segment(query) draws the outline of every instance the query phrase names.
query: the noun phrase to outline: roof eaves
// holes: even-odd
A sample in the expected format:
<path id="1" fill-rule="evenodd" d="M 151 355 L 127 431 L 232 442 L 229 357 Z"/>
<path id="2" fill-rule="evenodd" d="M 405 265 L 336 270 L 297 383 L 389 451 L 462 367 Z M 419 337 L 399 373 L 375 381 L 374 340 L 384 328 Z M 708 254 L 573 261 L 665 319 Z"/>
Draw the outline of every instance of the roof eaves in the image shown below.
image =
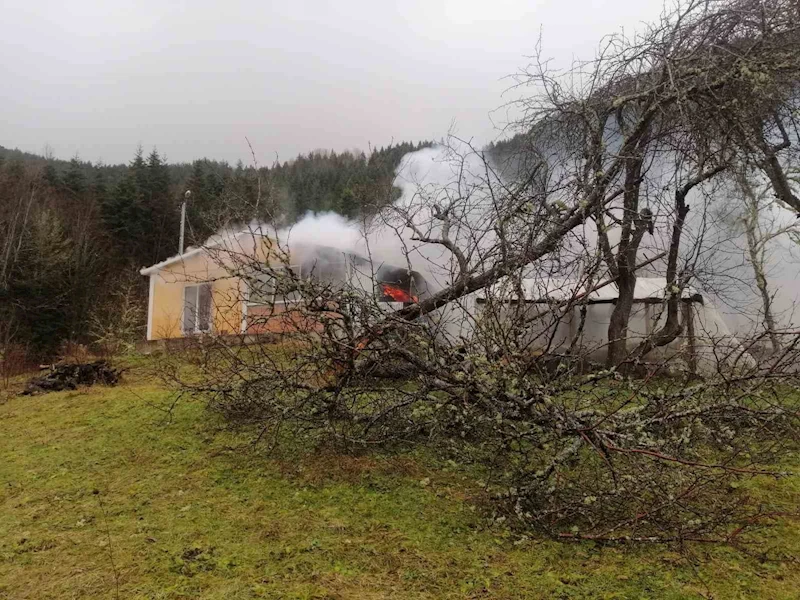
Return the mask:
<path id="1" fill-rule="evenodd" d="M 146 276 L 154 274 L 166 267 L 181 262 L 206 250 L 220 246 L 228 239 L 235 240 L 246 234 L 255 234 L 255 232 L 248 230 L 244 230 L 230 236 L 226 236 L 210 244 L 192 248 L 181 254 L 176 255 L 148 267 L 143 268 L 139 271 L 141 275 Z M 261 232 L 256 235 L 266 235 Z"/>
<path id="2" fill-rule="evenodd" d="M 204 250 L 204 247 L 196 247 L 187 251 L 182 254 L 176 255 L 165 260 L 140 270 L 141 275 L 146 276 L 154 274 L 166 267 L 183 261 L 198 254 Z"/>

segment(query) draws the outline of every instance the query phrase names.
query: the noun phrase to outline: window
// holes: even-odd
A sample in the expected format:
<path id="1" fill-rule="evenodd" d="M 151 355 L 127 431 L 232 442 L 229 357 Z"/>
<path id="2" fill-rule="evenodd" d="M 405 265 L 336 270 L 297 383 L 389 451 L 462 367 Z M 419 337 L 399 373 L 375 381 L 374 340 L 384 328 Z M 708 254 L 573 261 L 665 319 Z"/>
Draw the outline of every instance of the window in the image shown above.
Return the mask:
<path id="1" fill-rule="evenodd" d="M 335 261 L 328 258 L 312 258 L 303 263 L 302 268 L 303 276 L 310 279 L 323 286 L 338 289 L 345 285 L 351 278 L 351 263 L 337 256 Z"/>
<path id="2" fill-rule="evenodd" d="M 285 274 L 273 273 L 258 272 L 249 279 L 249 291 L 248 304 L 253 306 L 298 302 L 301 298 L 300 292 L 296 289 L 296 282 L 301 276 L 301 268 L 297 265 L 283 267 Z"/>
<path id="3" fill-rule="evenodd" d="M 334 290 L 339 289 L 352 277 L 352 264 L 337 255 L 335 260 L 325 257 L 314 257 L 299 264 L 281 267 L 277 266 L 272 268 L 269 272 L 257 272 L 248 278 L 249 290 L 248 305 L 255 306 L 296 303 L 302 301 L 302 294 L 297 288 L 297 283 L 303 280 L 312 281 L 317 284 L 316 289 L 330 288 Z"/>
<path id="4" fill-rule="evenodd" d="M 376 275 L 377 281 L 375 287 L 375 294 L 379 302 L 398 303 L 408 304 L 418 302 L 418 293 L 415 278 L 416 274 L 400 268 L 386 267 Z"/>
<path id="5" fill-rule="evenodd" d="M 188 334 L 192 334 L 208 332 L 211 330 L 211 319 L 212 313 L 211 309 L 212 297 L 211 284 L 206 283 L 197 285 L 189 285 L 184 287 L 183 333 Z"/>

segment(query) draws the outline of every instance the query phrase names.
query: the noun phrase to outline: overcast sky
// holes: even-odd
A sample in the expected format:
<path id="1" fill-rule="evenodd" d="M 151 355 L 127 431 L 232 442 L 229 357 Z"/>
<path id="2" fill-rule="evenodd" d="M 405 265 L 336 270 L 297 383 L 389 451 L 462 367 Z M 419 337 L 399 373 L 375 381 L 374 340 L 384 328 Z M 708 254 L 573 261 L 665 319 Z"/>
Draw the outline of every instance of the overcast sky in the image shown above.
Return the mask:
<path id="1" fill-rule="evenodd" d="M 317 148 L 340 149 L 385 145 L 393 141 L 442 138 L 454 122 L 458 134 L 484 142 L 496 138 L 506 113 L 493 111 L 505 103 L 503 93 L 511 83 L 505 77 L 525 65 L 541 29 L 545 54 L 564 66 L 574 57 L 591 57 L 602 35 L 624 28 L 629 31 L 658 16 L 663 0 L 496 0 L 350 1 L 223 1 L 8 0 L 0 13 L 0 145 L 40 153 L 48 144 L 58 158 L 127 162 L 140 142 L 147 151 L 155 145 L 171 161 L 188 161 L 202 157 L 250 161 L 245 136 L 251 140 L 260 162 L 270 162 L 277 153 L 282 161 Z"/>

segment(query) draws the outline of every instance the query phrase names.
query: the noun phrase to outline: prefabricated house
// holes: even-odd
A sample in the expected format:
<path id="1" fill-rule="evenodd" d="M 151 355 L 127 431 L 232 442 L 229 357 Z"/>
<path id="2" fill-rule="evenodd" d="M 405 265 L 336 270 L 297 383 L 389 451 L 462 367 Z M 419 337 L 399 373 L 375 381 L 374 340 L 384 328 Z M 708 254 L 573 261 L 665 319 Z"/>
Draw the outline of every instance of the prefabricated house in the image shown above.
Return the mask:
<path id="1" fill-rule="evenodd" d="M 267 236 L 249 231 L 232 235 L 223 236 L 203 247 L 189 249 L 183 253 L 141 270 L 142 275 L 149 277 L 147 340 L 170 340 L 206 334 L 225 335 L 278 333 L 288 329 L 299 330 L 315 326 L 293 309 L 299 299 L 296 292 L 281 293 L 265 276 L 256 274 L 250 280 L 240 275 L 251 261 L 278 262 L 269 249 L 275 247 Z M 351 252 L 314 244 L 298 244 L 291 247 L 289 265 L 283 259 L 278 266 L 301 278 L 310 277 L 323 281 L 346 281 L 376 295 L 377 300 L 386 305 L 387 310 L 395 309 L 424 295 L 424 281 L 419 274 L 402 267 L 385 264 L 374 265 L 365 258 Z"/>

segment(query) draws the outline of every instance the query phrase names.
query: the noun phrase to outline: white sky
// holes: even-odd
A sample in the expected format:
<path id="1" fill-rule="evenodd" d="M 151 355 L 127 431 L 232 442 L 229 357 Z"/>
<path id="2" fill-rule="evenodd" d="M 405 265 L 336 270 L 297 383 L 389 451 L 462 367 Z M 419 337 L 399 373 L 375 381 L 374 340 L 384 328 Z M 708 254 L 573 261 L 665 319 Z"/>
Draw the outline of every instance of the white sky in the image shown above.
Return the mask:
<path id="1" fill-rule="evenodd" d="M 49 144 L 57 157 L 121 163 L 130 160 L 137 145 L 156 147 L 171 161 L 188 161 L 201 157 L 250 162 L 245 136 L 250 139 L 262 164 L 319 148 L 340 150 L 443 137 L 454 122 L 457 134 L 483 142 L 496 138 L 505 118 L 505 111 L 492 112 L 504 103 L 503 93 L 512 82 L 504 78 L 525 65 L 541 30 L 545 54 L 564 67 L 575 57 L 591 58 L 601 37 L 623 27 L 630 31 L 659 16 L 663 0 L 441 0 L 390 2 L 385 0 L 271 1 L 95 0 L 8 0 L 0 12 L 0 145 L 40 153 Z"/>

